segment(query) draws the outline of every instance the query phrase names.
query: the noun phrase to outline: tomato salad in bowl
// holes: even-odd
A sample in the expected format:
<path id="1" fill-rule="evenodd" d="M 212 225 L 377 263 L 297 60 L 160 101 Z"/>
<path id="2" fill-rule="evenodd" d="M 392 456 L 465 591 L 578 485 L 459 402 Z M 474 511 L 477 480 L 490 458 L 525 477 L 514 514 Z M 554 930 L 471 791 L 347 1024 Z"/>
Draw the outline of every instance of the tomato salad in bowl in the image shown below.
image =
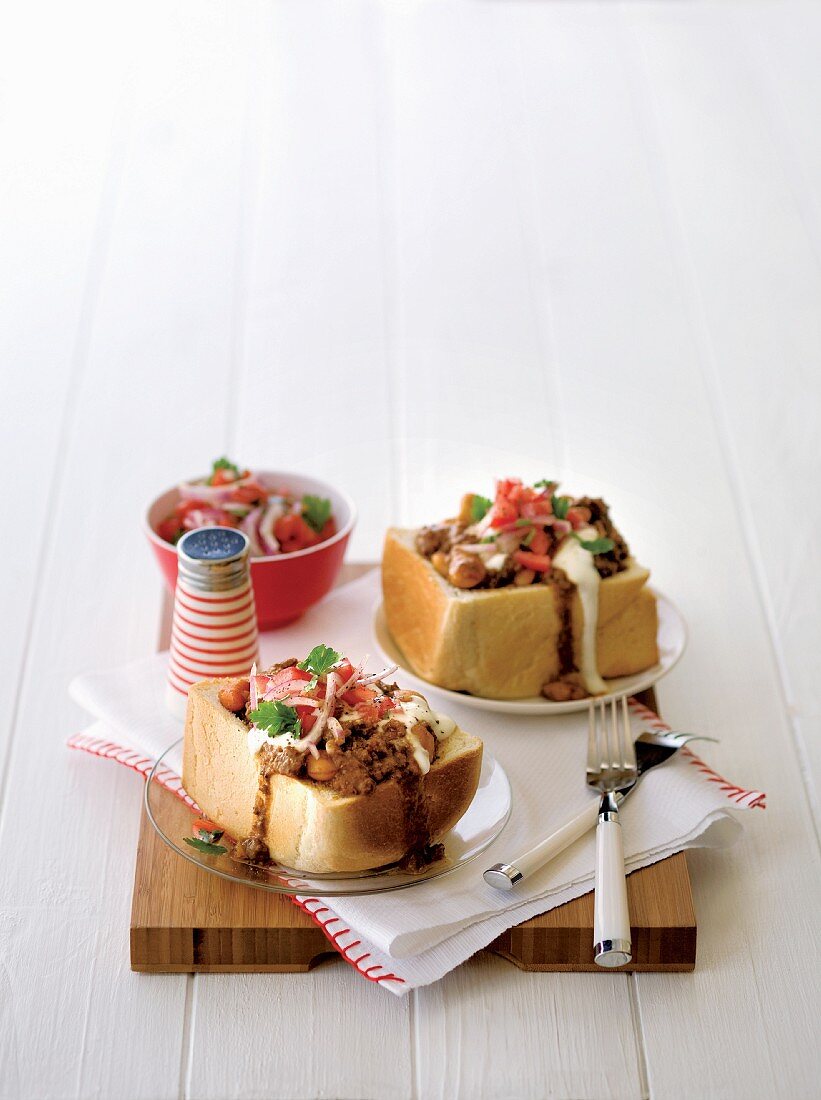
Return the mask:
<path id="1" fill-rule="evenodd" d="M 208 526 L 237 527 L 249 537 L 251 557 L 293 552 L 318 545 L 336 534 L 337 527 L 330 499 L 309 493 L 298 496 L 291 489 L 271 480 L 266 474 L 242 470 L 225 457 L 214 460 L 209 477 L 179 484 L 179 499 L 170 515 L 159 523 L 156 530 L 160 537 L 174 545 L 185 532 Z"/>
<path id="2" fill-rule="evenodd" d="M 157 497 L 149 507 L 145 519 L 145 531 L 171 590 L 176 584 L 177 556 L 176 543 L 185 532 L 204 526 L 229 526 L 243 531 L 249 537 L 251 557 L 250 568 L 260 629 L 283 625 L 297 618 L 331 589 L 339 572 L 356 517 L 356 509 L 348 496 L 323 481 L 296 473 L 248 470 L 224 458 L 216 459 L 209 475 L 184 481 Z"/>

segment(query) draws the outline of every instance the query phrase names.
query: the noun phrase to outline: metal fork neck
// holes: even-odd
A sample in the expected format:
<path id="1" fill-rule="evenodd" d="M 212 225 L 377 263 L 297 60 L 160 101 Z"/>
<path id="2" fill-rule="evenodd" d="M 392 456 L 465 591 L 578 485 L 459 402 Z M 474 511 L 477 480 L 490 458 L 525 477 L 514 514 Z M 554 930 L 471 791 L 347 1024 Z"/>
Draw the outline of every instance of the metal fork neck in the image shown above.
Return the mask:
<path id="1" fill-rule="evenodd" d="M 616 792 L 607 792 L 602 795 L 600 803 L 599 814 L 599 821 L 618 821 L 618 802 Z"/>

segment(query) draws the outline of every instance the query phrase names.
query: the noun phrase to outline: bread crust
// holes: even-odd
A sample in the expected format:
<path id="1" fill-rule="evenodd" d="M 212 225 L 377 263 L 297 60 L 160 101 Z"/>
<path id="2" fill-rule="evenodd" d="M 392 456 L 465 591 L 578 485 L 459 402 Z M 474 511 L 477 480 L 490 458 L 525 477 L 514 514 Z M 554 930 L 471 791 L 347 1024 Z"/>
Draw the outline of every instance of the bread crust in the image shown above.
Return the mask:
<path id="1" fill-rule="evenodd" d="M 311 780 L 276 774 L 271 777 L 269 810 L 265 837 L 272 859 L 296 870 L 317 873 L 364 871 L 396 862 L 406 854 L 413 823 L 408 821 L 408 805 L 399 783 L 393 778 L 378 784 L 370 795 L 342 796 L 325 785 Z M 234 679 L 197 682 L 189 691 L 183 751 L 183 785 L 205 815 L 238 840 L 252 835 L 253 809 L 259 785 L 259 763 L 248 750 L 246 725 L 219 703 L 218 691 Z M 428 774 L 420 779 L 420 795 L 428 818 L 431 842 L 441 839 L 465 813 L 478 787 L 482 756 L 482 741 L 458 729 L 439 743 L 439 752 Z"/>
<path id="2" fill-rule="evenodd" d="M 544 684 L 556 680 L 560 675 L 558 646 L 562 623 L 555 589 L 551 585 L 509 586 L 497 589 L 461 590 L 449 584 L 414 547 L 415 530 L 392 528 L 386 534 L 382 564 L 383 600 L 388 627 L 416 675 L 444 688 L 500 699 L 539 695 Z M 658 662 L 656 600 L 646 585 L 650 571 L 631 560 L 627 569 L 603 580 L 600 586 L 597 652 L 600 673 L 606 677 L 630 675 Z M 580 664 L 583 615 L 579 594 L 574 592 L 570 606 L 576 664 Z"/>

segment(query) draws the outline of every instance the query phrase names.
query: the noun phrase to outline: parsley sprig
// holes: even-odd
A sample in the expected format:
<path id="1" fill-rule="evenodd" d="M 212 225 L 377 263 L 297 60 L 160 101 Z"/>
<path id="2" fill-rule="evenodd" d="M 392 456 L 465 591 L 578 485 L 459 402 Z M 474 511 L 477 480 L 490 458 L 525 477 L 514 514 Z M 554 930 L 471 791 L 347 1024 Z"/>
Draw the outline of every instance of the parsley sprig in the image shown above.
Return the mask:
<path id="1" fill-rule="evenodd" d="M 571 498 L 568 496 L 557 496 L 554 494 L 551 498 L 553 512 L 556 518 L 563 520 L 566 519 L 571 503 Z"/>
<path id="2" fill-rule="evenodd" d="M 231 472 L 236 480 L 240 477 L 240 471 L 238 467 L 224 456 L 215 460 L 212 464 L 212 471 L 209 479 L 209 483 L 213 483 L 213 478 L 218 470 L 225 470 Z"/>
<path id="3" fill-rule="evenodd" d="M 184 837 L 185 842 L 197 850 L 206 854 L 215 855 L 223 855 L 227 853 L 228 849 L 223 846 L 210 841 L 203 840 L 195 838 Z"/>
<path id="4" fill-rule="evenodd" d="M 595 555 L 607 553 L 613 549 L 615 545 L 614 541 L 607 537 L 601 537 L 594 540 L 584 540 L 579 535 L 574 532 L 574 536 L 580 543 L 584 549 Z"/>
<path id="5" fill-rule="evenodd" d="M 187 837 L 183 838 L 189 845 L 206 854 L 217 855 L 222 855 L 227 853 L 228 849 L 218 844 L 224 834 L 221 829 L 209 830 L 204 829 L 195 825 L 195 830 L 198 836 L 191 838 Z"/>
<path id="6" fill-rule="evenodd" d="M 478 494 L 473 494 L 471 501 L 471 518 L 473 523 L 477 523 L 483 519 L 492 506 L 492 502 L 490 499 Z"/>
<path id="7" fill-rule="evenodd" d="M 332 510 L 331 500 L 308 494 L 302 497 L 302 516 L 305 521 L 316 533 L 320 533 L 325 524 L 331 516 Z"/>
<path id="8" fill-rule="evenodd" d="M 257 708 L 249 713 L 249 718 L 257 728 L 267 733 L 270 738 L 282 734 L 290 734 L 292 738 L 297 739 L 302 736 L 302 729 L 297 710 L 293 707 L 281 701 L 275 700 L 263 700 L 258 704 Z"/>
<path id="9" fill-rule="evenodd" d="M 318 676 L 326 674 L 341 658 L 341 654 L 323 643 L 314 647 L 305 659 L 298 663 L 297 667 L 302 670 L 309 671 Z"/>

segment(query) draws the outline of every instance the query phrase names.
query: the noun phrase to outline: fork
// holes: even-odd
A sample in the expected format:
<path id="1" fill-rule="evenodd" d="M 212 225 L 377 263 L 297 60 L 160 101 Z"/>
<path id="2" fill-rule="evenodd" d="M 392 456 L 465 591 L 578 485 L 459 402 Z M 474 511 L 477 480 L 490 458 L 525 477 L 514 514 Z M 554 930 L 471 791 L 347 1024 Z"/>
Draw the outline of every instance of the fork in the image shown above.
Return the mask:
<path id="1" fill-rule="evenodd" d="M 609 703 L 591 701 L 589 708 L 588 755 L 586 772 L 588 785 L 601 792 L 597 828 L 596 849 L 594 921 L 594 960 L 600 966 L 610 968 L 628 964 L 632 957 L 630 924 L 627 897 L 622 835 L 616 793 L 627 791 L 636 783 L 638 776 L 635 748 L 631 734 L 627 695 Z"/>

